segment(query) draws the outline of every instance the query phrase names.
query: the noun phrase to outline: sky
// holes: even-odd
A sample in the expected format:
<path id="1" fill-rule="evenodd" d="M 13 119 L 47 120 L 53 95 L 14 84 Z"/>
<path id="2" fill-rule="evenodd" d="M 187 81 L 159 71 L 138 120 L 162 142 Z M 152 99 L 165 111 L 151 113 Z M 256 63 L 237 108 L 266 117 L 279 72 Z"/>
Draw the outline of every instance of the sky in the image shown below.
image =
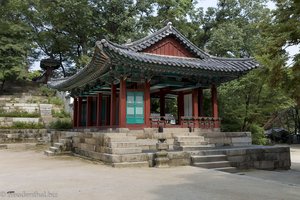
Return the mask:
<path id="1" fill-rule="evenodd" d="M 196 4 L 200 7 L 203 7 L 205 13 L 208 7 L 216 7 L 217 5 L 218 0 L 197 0 L 198 3 Z M 295 46 L 291 46 L 285 49 L 289 52 L 290 58 L 288 62 L 288 66 L 289 65 L 292 63 L 292 59 L 295 54 L 299 52 L 300 45 L 296 46 L 295 44 Z M 40 61 L 35 61 L 37 62 L 34 62 L 30 69 L 33 70 L 40 70 L 39 64 L 40 66 Z M 273 2 L 269 1 L 267 4 L 270 9 L 274 9 L 275 8 L 275 4 Z"/>

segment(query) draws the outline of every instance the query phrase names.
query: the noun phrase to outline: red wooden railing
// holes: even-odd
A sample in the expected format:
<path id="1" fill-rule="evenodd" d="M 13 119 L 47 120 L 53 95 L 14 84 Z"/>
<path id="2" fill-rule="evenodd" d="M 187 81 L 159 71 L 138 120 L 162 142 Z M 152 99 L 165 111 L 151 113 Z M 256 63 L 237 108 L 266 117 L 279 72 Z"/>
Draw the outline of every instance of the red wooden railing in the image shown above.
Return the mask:
<path id="1" fill-rule="evenodd" d="M 206 117 L 200 117 L 186 116 L 182 116 L 181 118 L 181 122 L 180 126 L 183 128 L 187 128 L 189 127 L 196 128 L 198 127 L 204 129 L 219 128 L 220 126 L 220 118 Z M 150 117 L 150 121 L 151 127 L 157 127 L 161 126 L 166 127 L 170 127 L 175 126 L 169 122 L 174 119 L 166 116 L 152 116 L 154 117 Z"/>

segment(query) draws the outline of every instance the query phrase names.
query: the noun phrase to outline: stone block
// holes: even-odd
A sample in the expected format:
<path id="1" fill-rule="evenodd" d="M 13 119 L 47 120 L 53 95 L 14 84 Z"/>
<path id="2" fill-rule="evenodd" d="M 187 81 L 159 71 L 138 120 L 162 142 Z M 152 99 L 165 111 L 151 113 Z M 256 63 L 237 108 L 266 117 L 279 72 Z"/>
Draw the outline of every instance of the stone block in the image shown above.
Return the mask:
<path id="1" fill-rule="evenodd" d="M 113 154 L 117 154 L 121 155 L 126 154 L 132 154 L 141 153 L 142 151 L 142 149 L 138 147 L 132 148 L 110 148 L 106 147 L 105 149 L 105 153 Z"/>
<path id="2" fill-rule="evenodd" d="M 226 157 L 228 158 L 228 161 L 238 163 L 244 162 L 246 159 L 246 155 L 239 155 L 237 156 L 230 156 Z"/>
<path id="3" fill-rule="evenodd" d="M 85 138 L 85 143 L 95 145 L 98 143 L 97 140 L 98 139 L 92 138 Z"/>
<path id="4" fill-rule="evenodd" d="M 21 122 L 34 123 L 38 123 L 39 122 L 39 118 L 25 118 L 17 117 L 13 117 L 12 120 L 14 122 Z"/>
<path id="5" fill-rule="evenodd" d="M 175 167 L 176 166 L 186 166 L 190 165 L 190 159 L 169 159 L 169 163 L 168 161 L 169 166 Z"/>
<path id="6" fill-rule="evenodd" d="M 233 137 L 232 139 L 232 143 L 250 143 L 251 144 L 252 143 L 252 139 L 249 137 Z"/>
<path id="7" fill-rule="evenodd" d="M 108 143 L 108 147 L 113 148 L 132 148 L 137 147 L 137 143 L 135 142 L 111 142 L 113 143 Z M 146 145 L 141 145 L 144 146 Z"/>
<path id="8" fill-rule="evenodd" d="M 80 149 L 88 151 L 95 151 L 95 147 L 96 149 L 95 145 L 93 145 L 85 143 L 80 143 L 79 148 L 80 146 Z"/>
<path id="9" fill-rule="evenodd" d="M 273 170 L 275 167 L 274 161 L 254 161 L 254 168 L 259 169 L 269 170 Z"/>
<path id="10" fill-rule="evenodd" d="M 264 155 L 264 159 L 267 160 L 276 160 L 280 159 L 279 154 L 277 153 L 265 153 Z"/>
<path id="11" fill-rule="evenodd" d="M 231 156 L 244 155 L 246 154 L 246 149 L 230 149 L 232 150 L 227 150 L 226 153 L 227 156 Z"/>

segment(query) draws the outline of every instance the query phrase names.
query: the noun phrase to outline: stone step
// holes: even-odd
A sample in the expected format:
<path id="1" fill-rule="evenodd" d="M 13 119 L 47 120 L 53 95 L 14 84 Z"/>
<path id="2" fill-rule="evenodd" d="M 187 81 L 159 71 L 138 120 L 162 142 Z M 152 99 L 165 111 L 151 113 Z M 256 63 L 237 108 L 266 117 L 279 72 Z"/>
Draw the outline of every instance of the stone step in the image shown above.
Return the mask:
<path id="1" fill-rule="evenodd" d="M 136 167 L 149 167 L 149 165 L 148 161 L 143 161 L 145 162 L 127 162 L 117 163 L 113 163 L 112 166 L 116 168 L 121 168 Z"/>
<path id="2" fill-rule="evenodd" d="M 196 156 L 196 155 L 200 156 L 211 155 L 225 155 L 225 151 L 221 150 L 217 150 L 207 149 L 208 150 L 203 150 L 190 152 L 192 156 Z"/>
<path id="3" fill-rule="evenodd" d="M 197 162 L 207 162 L 222 161 L 227 161 L 227 156 L 225 155 L 208 155 L 204 156 L 191 156 L 192 162 L 196 163 Z"/>
<path id="4" fill-rule="evenodd" d="M 54 146 L 53 146 L 48 149 L 54 153 L 59 153 L 61 150 L 58 148 Z"/>
<path id="5" fill-rule="evenodd" d="M 217 161 L 213 162 L 199 162 L 193 163 L 193 167 L 194 166 L 205 168 L 211 169 L 220 168 L 227 167 L 231 167 L 231 163 L 228 161 Z"/>
<path id="6" fill-rule="evenodd" d="M 53 152 L 49 150 L 45 150 L 44 153 L 46 156 L 54 156 L 57 155 Z"/>
<path id="7" fill-rule="evenodd" d="M 61 148 L 65 145 L 62 143 L 54 143 L 54 147 L 57 147 L 59 149 L 63 149 Z"/>
<path id="8" fill-rule="evenodd" d="M 194 141 L 194 142 L 198 141 L 200 142 L 205 141 L 203 136 L 178 136 L 174 138 L 174 140 L 179 142 Z"/>
<path id="9" fill-rule="evenodd" d="M 107 153 L 112 154 L 117 154 L 121 155 L 126 154 L 133 154 L 140 153 L 142 152 L 142 148 L 138 147 L 132 148 L 112 148 L 106 147 L 104 151 Z"/>
<path id="10" fill-rule="evenodd" d="M 200 141 L 202 142 L 194 141 L 188 141 L 180 142 L 176 141 L 175 140 L 174 145 L 181 146 L 194 146 L 201 145 L 205 145 L 210 144 L 206 141 Z"/>
<path id="11" fill-rule="evenodd" d="M 108 143 L 108 147 L 113 148 L 132 148 L 137 147 L 137 143 L 135 142 L 110 142 L 112 143 Z"/>
<path id="12" fill-rule="evenodd" d="M 205 149 L 210 149 L 214 147 L 214 145 L 210 144 L 208 145 L 204 145 L 188 146 L 180 146 L 174 145 L 174 150 L 187 151 L 197 151 Z"/>
<path id="13" fill-rule="evenodd" d="M 106 143 L 119 142 L 132 142 L 136 141 L 136 137 L 132 136 L 125 136 L 127 137 L 121 136 L 107 136 L 109 137 L 104 139 L 108 142 Z"/>
<path id="14" fill-rule="evenodd" d="M 223 171 L 221 172 L 235 173 L 239 172 L 237 168 L 235 167 L 223 167 L 221 168 L 216 168 L 213 170 Z"/>

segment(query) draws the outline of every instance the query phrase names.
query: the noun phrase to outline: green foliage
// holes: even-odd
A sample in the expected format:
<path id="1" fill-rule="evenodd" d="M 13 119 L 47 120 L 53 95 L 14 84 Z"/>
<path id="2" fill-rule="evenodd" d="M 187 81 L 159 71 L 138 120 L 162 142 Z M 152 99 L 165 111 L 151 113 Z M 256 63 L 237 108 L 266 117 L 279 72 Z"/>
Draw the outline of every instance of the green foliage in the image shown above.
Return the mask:
<path id="1" fill-rule="evenodd" d="M 266 145 L 267 143 L 267 138 L 265 137 L 264 130 L 263 128 L 255 124 L 252 124 L 250 128 L 250 129 L 252 136 L 252 143 L 258 145 Z"/>
<path id="2" fill-rule="evenodd" d="M 41 123 L 35 123 L 19 122 L 13 122 L 13 125 L 8 127 L 4 126 L 6 127 L 0 127 L 0 129 L 42 129 L 46 127 Z"/>
<path id="3" fill-rule="evenodd" d="M 1 83 L 0 87 L 0 91 L 4 89 L 4 85 L 7 80 L 17 80 L 22 79 L 26 76 L 27 64 L 27 58 L 30 48 L 30 41 L 29 34 L 30 30 L 26 23 L 23 22 L 20 17 L 22 8 L 25 6 L 25 2 L 18 0 L 14 0 L 10 1 L 0 1 L 0 16 L 1 14 L 0 23 L 0 79 Z"/>
<path id="4" fill-rule="evenodd" d="M 40 117 L 40 113 L 37 112 L 33 113 L 29 113 L 25 111 L 17 111 L 19 110 L 9 112 L 3 111 L 5 110 L 0 110 L 0 117 L 19 117 L 34 118 Z"/>
<path id="5" fill-rule="evenodd" d="M 39 89 L 40 91 L 40 95 L 43 96 L 51 97 L 55 97 L 56 91 L 52 89 L 45 86 L 41 86 Z"/>
<path id="6" fill-rule="evenodd" d="M 49 104 L 53 104 L 58 106 L 62 106 L 63 104 L 63 102 L 59 97 L 55 96 L 54 97 L 50 97 L 48 98 L 48 102 Z"/>
<path id="7" fill-rule="evenodd" d="M 54 129 L 61 130 L 72 129 L 72 121 L 70 120 L 65 120 L 67 119 L 61 120 L 61 119 L 50 123 L 49 128 Z"/>
<path id="8" fill-rule="evenodd" d="M 57 112 L 54 110 L 52 110 L 52 116 L 56 118 L 70 118 L 70 114 L 66 112 L 63 110 Z"/>
<path id="9" fill-rule="evenodd" d="M 36 71 L 30 71 L 27 76 L 28 80 L 30 81 L 34 79 L 35 78 L 40 77 L 42 74 L 42 72 L 38 70 L 34 70 Z"/>

